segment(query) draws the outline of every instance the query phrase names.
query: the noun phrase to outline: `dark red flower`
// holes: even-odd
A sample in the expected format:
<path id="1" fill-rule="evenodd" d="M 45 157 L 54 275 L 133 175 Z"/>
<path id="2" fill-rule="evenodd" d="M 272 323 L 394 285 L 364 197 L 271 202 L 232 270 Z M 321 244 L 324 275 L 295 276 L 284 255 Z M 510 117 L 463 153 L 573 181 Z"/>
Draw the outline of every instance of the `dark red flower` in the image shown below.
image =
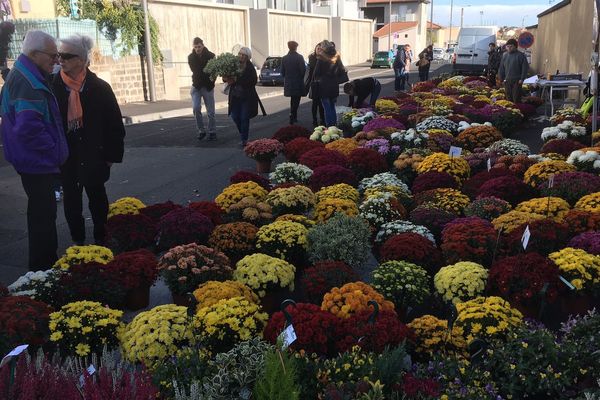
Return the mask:
<path id="1" fill-rule="evenodd" d="M 150 218 L 157 225 L 160 219 L 160 218 L 169 212 L 175 209 L 182 208 L 182 205 L 176 204 L 171 201 L 166 201 L 168 202 L 154 204 L 140 209 L 140 213 Z"/>
<path id="2" fill-rule="evenodd" d="M 286 310 L 292 318 L 291 322 L 298 339 L 289 346 L 296 351 L 303 350 L 309 353 L 314 353 L 325 356 L 331 356 L 335 354 L 333 344 L 333 335 L 341 321 L 338 317 L 326 311 L 321 310 L 319 306 L 313 304 L 297 303 L 299 304 L 286 306 Z M 279 311 L 273 314 L 265 328 L 264 333 L 264 338 L 271 343 L 276 343 L 278 337 L 283 330 L 286 322 L 286 319 L 283 312 Z"/>
<path id="3" fill-rule="evenodd" d="M 535 189 L 525 183 L 519 179 L 513 176 L 503 176 L 501 177 L 492 179 L 485 182 L 480 188 L 477 195 L 477 198 L 490 197 L 496 197 L 504 200 L 515 206 L 520 203 L 535 197 L 536 193 Z"/>
<path id="4" fill-rule="evenodd" d="M 545 256 L 552 252 L 565 248 L 570 236 L 569 231 L 569 227 L 563 223 L 559 223 L 549 219 L 542 219 L 525 223 L 511 231 L 510 233 L 503 235 L 502 242 L 502 250 L 504 255 L 516 255 L 524 251 L 538 253 Z M 531 235 L 528 244 L 527 249 L 523 250 L 521 241 L 524 230 L 528 225 Z"/>
<path id="5" fill-rule="evenodd" d="M 386 240 L 379 250 L 379 256 L 380 262 L 395 260 L 400 260 L 410 262 L 425 268 L 432 276 L 441 268 L 442 259 L 440 250 L 428 239 L 416 233 L 402 233 L 393 236 Z"/>
<path id="6" fill-rule="evenodd" d="M 159 229 L 157 245 L 160 249 L 168 249 L 177 245 L 187 244 L 192 243 L 205 244 L 214 227 L 210 219 L 203 214 L 190 208 L 182 208 L 170 212 L 161 218 L 159 225 Z"/>
<path id="7" fill-rule="evenodd" d="M 251 181 L 256 183 L 267 190 L 271 189 L 270 188 L 270 184 L 269 180 L 262 176 L 252 172 L 244 171 L 238 171 L 230 177 L 230 182 L 231 184 L 244 182 Z"/>
<path id="8" fill-rule="evenodd" d="M 158 268 L 156 256 L 151 252 L 144 249 L 122 253 L 116 256 L 107 264 L 106 269 L 107 273 L 116 280 L 120 282 L 126 289 L 133 289 L 142 286 L 150 286 L 156 281 L 158 274 Z"/>
<path id="9" fill-rule="evenodd" d="M 310 150 L 304 153 L 300 156 L 299 163 L 303 164 L 310 168 L 314 170 L 315 169 L 321 166 L 330 165 L 336 165 L 344 167 L 347 165 L 347 158 L 337 151 L 324 148 L 318 148 L 316 149 Z"/>
<path id="10" fill-rule="evenodd" d="M 223 223 L 223 217 L 224 211 L 213 201 L 200 201 L 198 202 L 192 202 L 187 206 L 195 211 L 199 212 L 208 217 L 215 226 Z"/>
<path id="11" fill-rule="evenodd" d="M 348 158 L 348 167 L 356 174 L 359 179 L 372 176 L 378 173 L 384 172 L 388 170 L 388 167 L 386 158 L 375 150 L 367 148 L 357 148 L 351 152 Z"/>
<path id="12" fill-rule="evenodd" d="M 0 338 L 4 338 L 9 342 L 0 344 L 0 348 L 9 347 L 8 351 L 13 347 L 21 344 L 40 345 L 46 342 L 49 334 L 49 314 L 53 311 L 51 307 L 44 303 L 25 296 L 7 296 L 5 297 L 0 297 Z"/>
<path id="13" fill-rule="evenodd" d="M 383 352 L 386 347 L 395 347 L 406 341 L 410 343 L 414 342 L 414 332 L 399 320 L 398 316 L 394 311 L 386 310 L 380 310 L 374 318 L 374 322 L 368 322 L 373 313 L 372 311 L 364 311 L 354 314 L 348 318 L 340 322 L 336 336 L 336 348 L 339 353 L 350 350 L 353 346 L 357 345 L 368 351 L 379 353 Z"/>
<path id="14" fill-rule="evenodd" d="M 472 199 L 475 199 L 480 188 L 484 183 L 491 179 L 503 176 L 513 176 L 515 175 L 506 169 L 492 169 L 489 171 L 483 171 L 476 174 L 472 176 L 467 180 L 464 183 L 461 191 L 467 195 Z"/>
<path id="15" fill-rule="evenodd" d="M 299 125 L 288 125 L 290 126 L 285 126 L 281 128 L 276 131 L 272 138 L 277 140 L 284 144 L 288 143 L 294 139 L 301 137 L 305 138 L 309 138 L 312 132 L 305 128 Z"/>
<path id="16" fill-rule="evenodd" d="M 497 240 L 497 234 L 492 224 L 486 220 L 476 217 L 468 217 L 454 220 L 446 225 L 442 232 L 442 242 L 441 247 L 446 263 L 451 264 L 461 261 L 472 261 L 487 266 L 491 263 Z"/>
<path id="17" fill-rule="evenodd" d="M 136 250 L 142 248 L 154 248 L 157 231 L 156 223 L 149 217 L 141 213 L 139 214 L 121 214 L 110 217 L 106 224 L 106 229 L 105 244 L 116 253 L 120 253 L 126 251 Z"/>
<path id="18" fill-rule="evenodd" d="M 324 165 L 314 169 L 309 181 L 309 187 L 315 192 L 326 186 L 330 186 L 335 184 L 346 183 L 352 186 L 357 186 L 357 178 L 353 171 L 347 168 L 337 165 Z"/>
<path id="19" fill-rule="evenodd" d="M 313 149 L 318 148 L 324 148 L 323 142 L 311 140 L 303 137 L 299 137 L 285 144 L 284 150 L 284 154 L 287 160 L 291 162 L 297 162 L 303 154 Z"/>
<path id="20" fill-rule="evenodd" d="M 354 282 L 360 280 L 358 275 L 353 269 L 343 262 L 339 261 L 321 261 L 316 263 L 311 267 L 305 269 L 301 281 L 301 287 L 306 298 L 311 302 L 317 304 L 321 304 L 324 295 L 334 287 L 340 287 L 347 283 Z"/>
<path id="21" fill-rule="evenodd" d="M 412 185 L 412 190 L 413 194 L 414 194 L 433 189 L 442 188 L 458 188 L 458 184 L 456 180 L 449 174 L 445 172 L 431 171 L 421 174 L 417 175 Z"/>

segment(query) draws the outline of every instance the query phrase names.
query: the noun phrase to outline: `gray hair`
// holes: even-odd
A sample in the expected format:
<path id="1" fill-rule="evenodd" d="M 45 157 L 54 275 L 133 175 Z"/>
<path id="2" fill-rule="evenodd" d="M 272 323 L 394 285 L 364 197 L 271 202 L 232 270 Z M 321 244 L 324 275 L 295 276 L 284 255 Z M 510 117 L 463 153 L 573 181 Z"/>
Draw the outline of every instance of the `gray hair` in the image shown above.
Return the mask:
<path id="1" fill-rule="evenodd" d="M 34 52 L 39 51 L 44 51 L 49 43 L 56 43 L 56 39 L 52 36 L 44 31 L 38 30 L 29 30 L 26 34 L 22 44 L 22 53 L 27 56 L 31 56 Z"/>
<path id="2" fill-rule="evenodd" d="M 74 54 L 76 54 L 84 61 L 89 61 L 89 55 L 94 45 L 93 39 L 85 35 L 75 34 L 60 40 L 60 42 L 67 45 L 71 47 Z"/>
<path id="3" fill-rule="evenodd" d="M 239 53 L 246 55 L 250 60 L 252 57 L 252 52 L 250 48 L 246 47 L 241 47 L 238 53 Z"/>

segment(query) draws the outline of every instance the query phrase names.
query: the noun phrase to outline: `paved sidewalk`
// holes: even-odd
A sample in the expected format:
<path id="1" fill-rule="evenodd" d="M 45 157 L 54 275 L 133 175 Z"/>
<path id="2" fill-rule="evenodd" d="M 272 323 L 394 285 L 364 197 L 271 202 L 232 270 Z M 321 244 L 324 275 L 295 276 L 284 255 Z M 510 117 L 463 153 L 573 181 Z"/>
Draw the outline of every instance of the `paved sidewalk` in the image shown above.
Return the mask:
<path id="1" fill-rule="evenodd" d="M 162 119 L 186 116 L 192 115 L 191 100 L 189 96 L 181 100 L 167 100 L 157 101 L 153 103 L 147 102 L 139 102 L 120 105 L 125 125 L 129 125 Z M 390 72 L 390 69 L 371 69 L 369 64 L 361 64 L 348 67 L 350 79 L 354 79 L 371 76 L 375 76 Z M 262 86 L 256 85 L 257 91 L 261 100 L 269 98 L 283 95 L 283 87 L 271 86 Z M 227 96 L 222 93 L 223 84 L 218 82 L 214 89 L 215 95 L 215 106 L 216 110 L 224 110 L 228 107 Z M 182 98 L 184 94 L 189 93 L 190 88 L 181 88 Z"/>

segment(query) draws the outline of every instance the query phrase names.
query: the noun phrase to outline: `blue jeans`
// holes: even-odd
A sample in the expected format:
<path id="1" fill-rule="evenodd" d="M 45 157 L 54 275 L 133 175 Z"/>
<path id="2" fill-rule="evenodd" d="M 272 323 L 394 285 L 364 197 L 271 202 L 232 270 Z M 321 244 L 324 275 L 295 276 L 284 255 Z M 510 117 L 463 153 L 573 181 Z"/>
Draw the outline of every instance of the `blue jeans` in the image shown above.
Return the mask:
<path id="1" fill-rule="evenodd" d="M 404 69 L 399 69 L 395 70 L 395 76 L 394 87 L 396 91 L 402 90 L 406 90 L 405 89 L 406 78 Z"/>
<path id="2" fill-rule="evenodd" d="M 250 120 L 249 115 L 249 109 L 248 102 L 244 99 L 232 99 L 231 104 L 230 115 L 237 127 L 242 142 L 246 142 L 248 140 L 249 132 L 249 124 Z"/>
<path id="3" fill-rule="evenodd" d="M 335 105 L 337 97 L 331 98 L 320 98 L 323 106 L 325 117 L 325 123 L 327 127 L 336 126 L 337 122 L 337 118 L 336 114 Z"/>
<path id="4" fill-rule="evenodd" d="M 371 107 L 374 107 L 377 100 L 381 91 L 381 83 L 377 80 L 375 80 L 375 84 L 371 93 L 370 100 L 369 104 L 370 104 Z"/>
<path id="5" fill-rule="evenodd" d="M 215 112 L 215 107 L 214 90 L 208 90 L 205 88 L 197 89 L 192 86 L 190 93 L 192 99 L 193 111 L 196 121 L 197 128 L 200 133 L 206 133 L 206 132 L 202 115 L 202 101 L 203 99 L 207 111 L 208 121 L 208 134 L 212 136 L 216 133 Z"/>

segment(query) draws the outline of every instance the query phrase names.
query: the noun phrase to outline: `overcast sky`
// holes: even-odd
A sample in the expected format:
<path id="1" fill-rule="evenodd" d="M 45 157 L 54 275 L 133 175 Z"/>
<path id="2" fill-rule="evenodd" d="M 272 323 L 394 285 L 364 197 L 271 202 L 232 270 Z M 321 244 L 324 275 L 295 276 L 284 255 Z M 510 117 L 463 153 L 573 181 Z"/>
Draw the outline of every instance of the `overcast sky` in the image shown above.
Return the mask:
<path id="1" fill-rule="evenodd" d="M 495 25 L 502 26 L 506 25 L 511 26 L 532 25 L 537 23 L 537 15 L 560 1 L 561 0 L 453 0 L 452 26 L 460 26 L 461 7 L 464 9 L 464 26 L 475 25 Z M 433 21 L 443 26 L 449 26 L 450 22 L 450 8 L 451 0 L 433 0 Z"/>

